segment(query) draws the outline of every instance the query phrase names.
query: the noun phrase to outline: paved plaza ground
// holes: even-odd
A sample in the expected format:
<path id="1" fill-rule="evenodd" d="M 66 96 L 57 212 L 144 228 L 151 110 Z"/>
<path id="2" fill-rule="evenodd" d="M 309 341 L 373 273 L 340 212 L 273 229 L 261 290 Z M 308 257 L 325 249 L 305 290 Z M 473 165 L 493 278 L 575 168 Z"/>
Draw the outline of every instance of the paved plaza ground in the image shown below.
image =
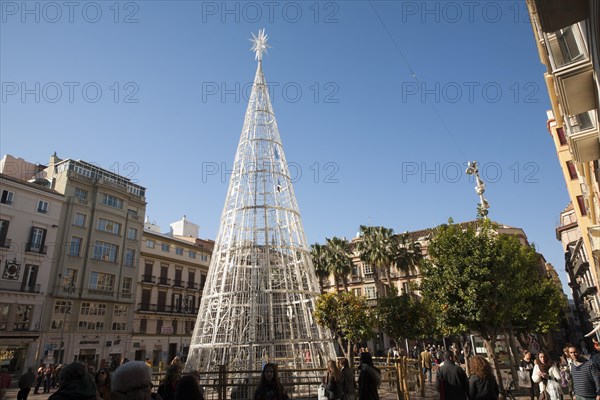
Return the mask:
<path id="1" fill-rule="evenodd" d="M 411 399 L 418 400 L 434 400 L 439 399 L 439 394 L 437 393 L 433 384 L 428 384 L 427 382 L 426 387 L 425 396 L 423 397 L 411 393 Z M 31 392 L 27 400 L 45 400 L 49 398 L 49 394 L 34 394 Z M 17 395 L 18 389 L 16 388 L 10 388 L 7 393 L 7 400 L 15 400 Z M 382 398 L 382 400 L 395 400 L 398 398 L 395 396 L 387 395 Z M 516 399 L 521 400 L 529 400 L 529 396 L 516 396 Z M 52 389 L 50 394 L 54 393 L 55 389 Z"/>

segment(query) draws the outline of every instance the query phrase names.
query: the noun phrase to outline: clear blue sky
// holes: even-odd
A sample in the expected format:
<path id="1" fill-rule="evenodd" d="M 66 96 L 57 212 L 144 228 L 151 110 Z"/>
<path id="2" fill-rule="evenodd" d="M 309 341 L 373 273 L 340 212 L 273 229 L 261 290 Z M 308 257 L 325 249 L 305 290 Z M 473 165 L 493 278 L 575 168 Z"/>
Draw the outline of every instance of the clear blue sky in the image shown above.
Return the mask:
<path id="1" fill-rule="evenodd" d="M 0 151 L 44 164 L 55 150 L 61 158 L 83 159 L 128 176 L 147 188 L 147 215 L 164 229 L 184 215 L 201 226 L 201 238 L 215 238 L 227 188 L 227 171 L 232 165 L 244 117 L 247 97 L 256 66 L 248 38 L 264 26 L 272 47 L 264 59 L 264 73 L 271 85 L 273 104 L 287 158 L 296 174 L 295 188 L 309 244 L 334 236 L 354 237 L 360 224 L 385 225 L 399 232 L 436 226 L 451 217 L 458 221 L 474 219 L 477 200 L 473 182 L 464 172 L 466 160 L 480 161 L 492 220 L 522 228 L 565 280 L 562 245 L 554 238 L 560 212 L 569 201 L 551 138 L 546 129 L 547 91 L 524 1 L 448 2 L 444 1 L 244 2 L 157 1 L 107 2 L 1 2 L 0 75 L 2 86 L 0 125 Z"/>

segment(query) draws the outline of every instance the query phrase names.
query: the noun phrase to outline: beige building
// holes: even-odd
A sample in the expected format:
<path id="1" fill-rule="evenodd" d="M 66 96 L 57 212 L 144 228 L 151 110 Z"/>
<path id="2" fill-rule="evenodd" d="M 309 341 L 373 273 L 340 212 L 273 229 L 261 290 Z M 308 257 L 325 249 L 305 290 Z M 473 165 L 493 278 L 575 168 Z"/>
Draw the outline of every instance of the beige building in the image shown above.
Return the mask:
<path id="1" fill-rule="evenodd" d="M 600 321 L 592 315 L 597 311 L 600 262 L 600 193 L 598 184 L 600 176 L 599 94 L 600 90 L 600 4 L 595 0 L 568 1 L 564 0 L 526 0 L 541 61 L 546 67 L 545 79 L 552 108 L 548 113 L 548 129 L 556 146 L 558 157 L 565 179 L 568 192 L 574 207 L 574 212 L 569 214 L 569 218 L 575 217 L 577 226 L 581 236 L 570 242 L 561 239 L 566 256 L 566 266 L 576 304 L 587 304 L 589 308 L 581 324 L 599 326 Z M 572 271 L 577 264 L 577 272 Z"/>
<path id="2" fill-rule="evenodd" d="M 7 155 L 0 166 L 3 172 L 22 179 L 33 180 L 64 195 L 64 202 L 56 231 L 56 250 L 51 260 L 52 268 L 47 280 L 48 290 L 46 308 L 40 321 L 42 335 L 38 360 L 59 363 L 64 362 L 81 361 L 97 367 L 105 362 L 133 356 L 131 338 L 133 330 L 133 316 L 138 263 L 145 211 L 145 188 L 133 183 L 129 179 L 84 161 L 68 159 L 62 161 L 54 153 L 47 166 L 35 165 Z"/>
<path id="3" fill-rule="evenodd" d="M 48 292 L 53 260 L 60 251 L 57 245 L 57 234 L 61 212 L 65 201 L 64 196 L 54 190 L 5 175 L 0 173 L 0 364 L 9 367 L 10 373 L 21 374 L 29 365 L 35 365 L 40 353 L 43 349 L 41 340 L 43 316 L 48 312 L 49 304 L 44 301 Z"/>
<path id="4" fill-rule="evenodd" d="M 176 355 L 184 360 L 187 355 L 205 281 L 214 243 L 213 241 L 198 239 L 199 226 L 187 220 L 185 216 L 182 220 L 173 223 L 169 233 L 162 233 L 157 225 L 146 221 L 144 228 L 138 276 L 136 282 L 137 288 L 132 345 L 135 360 L 151 360 L 154 366 L 160 366 L 170 362 Z"/>

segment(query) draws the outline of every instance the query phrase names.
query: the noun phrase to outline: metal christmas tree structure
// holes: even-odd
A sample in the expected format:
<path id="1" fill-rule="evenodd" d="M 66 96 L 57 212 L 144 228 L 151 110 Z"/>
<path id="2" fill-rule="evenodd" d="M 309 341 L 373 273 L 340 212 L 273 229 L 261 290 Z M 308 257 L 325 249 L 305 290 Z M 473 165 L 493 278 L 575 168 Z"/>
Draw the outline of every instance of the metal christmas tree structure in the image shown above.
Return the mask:
<path id="1" fill-rule="evenodd" d="M 226 365 L 229 371 L 259 370 L 264 362 L 273 362 L 288 368 L 319 368 L 329 359 L 335 357 L 333 341 L 313 319 L 315 299 L 319 294 L 319 287 L 310 256 L 285 156 L 262 68 L 262 55 L 267 49 L 267 38 L 262 29 L 252 40 L 258 66 L 234 163 L 227 195 L 187 360 L 186 370 L 214 371 L 219 365 Z"/>

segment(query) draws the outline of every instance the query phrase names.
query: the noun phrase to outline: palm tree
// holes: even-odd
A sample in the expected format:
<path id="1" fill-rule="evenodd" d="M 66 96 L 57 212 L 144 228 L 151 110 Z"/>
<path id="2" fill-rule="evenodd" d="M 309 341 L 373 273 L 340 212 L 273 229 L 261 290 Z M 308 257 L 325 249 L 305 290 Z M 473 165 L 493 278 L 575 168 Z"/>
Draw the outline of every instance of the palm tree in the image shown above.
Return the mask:
<path id="1" fill-rule="evenodd" d="M 344 289 L 344 291 L 348 291 L 348 276 L 352 270 L 352 262 L 350 246 L 349 242 L 345 239 L 343 239 L 336 237 L 330 238 L 332 239 L 326 238 L 326 245 L 327 263 L 328 261 L 330 271 L 334 274 L 337 288 L 339 278 L 341 278 Z"/>
<path id="2" fill-rule="evenodd" d="M 316 243 L 311 245 L 311 249 L 310 253 L 312 261 L 318 280 L 321 291 L 323 291 L 323 279 L 329 277 L 330 273 L 329 266 L 327 259 L 327 251 L 326 246 Z"/>
<path id="3" fill-rule="evenodd" d="M 386 270 L 388 281 L 388 285 L 391 285 L 390 267 L 394 260 L 393 239 L 393 229 L 387 228 L 380 226 L 372 227 L 360 225 L 360 235 L 361 239 L 357 242 L 356 248 L 360 256 L 361 260 L 369 265 L 373 268 L 373 276 L 378 293 L 380 288 L 379 270 Z"/>
<path id="4" fill-rule="evenodd" d="M 400 235 L 395 236 L 394 253 L 394 261 L 397 269 L 408 277 L 409 286 L 410 284 L 410 277 L 413 272 L 416 272 L 416 268 L 420 263 L 423 258 L 420 243 L 411 241 L 408 232 Z"/>

